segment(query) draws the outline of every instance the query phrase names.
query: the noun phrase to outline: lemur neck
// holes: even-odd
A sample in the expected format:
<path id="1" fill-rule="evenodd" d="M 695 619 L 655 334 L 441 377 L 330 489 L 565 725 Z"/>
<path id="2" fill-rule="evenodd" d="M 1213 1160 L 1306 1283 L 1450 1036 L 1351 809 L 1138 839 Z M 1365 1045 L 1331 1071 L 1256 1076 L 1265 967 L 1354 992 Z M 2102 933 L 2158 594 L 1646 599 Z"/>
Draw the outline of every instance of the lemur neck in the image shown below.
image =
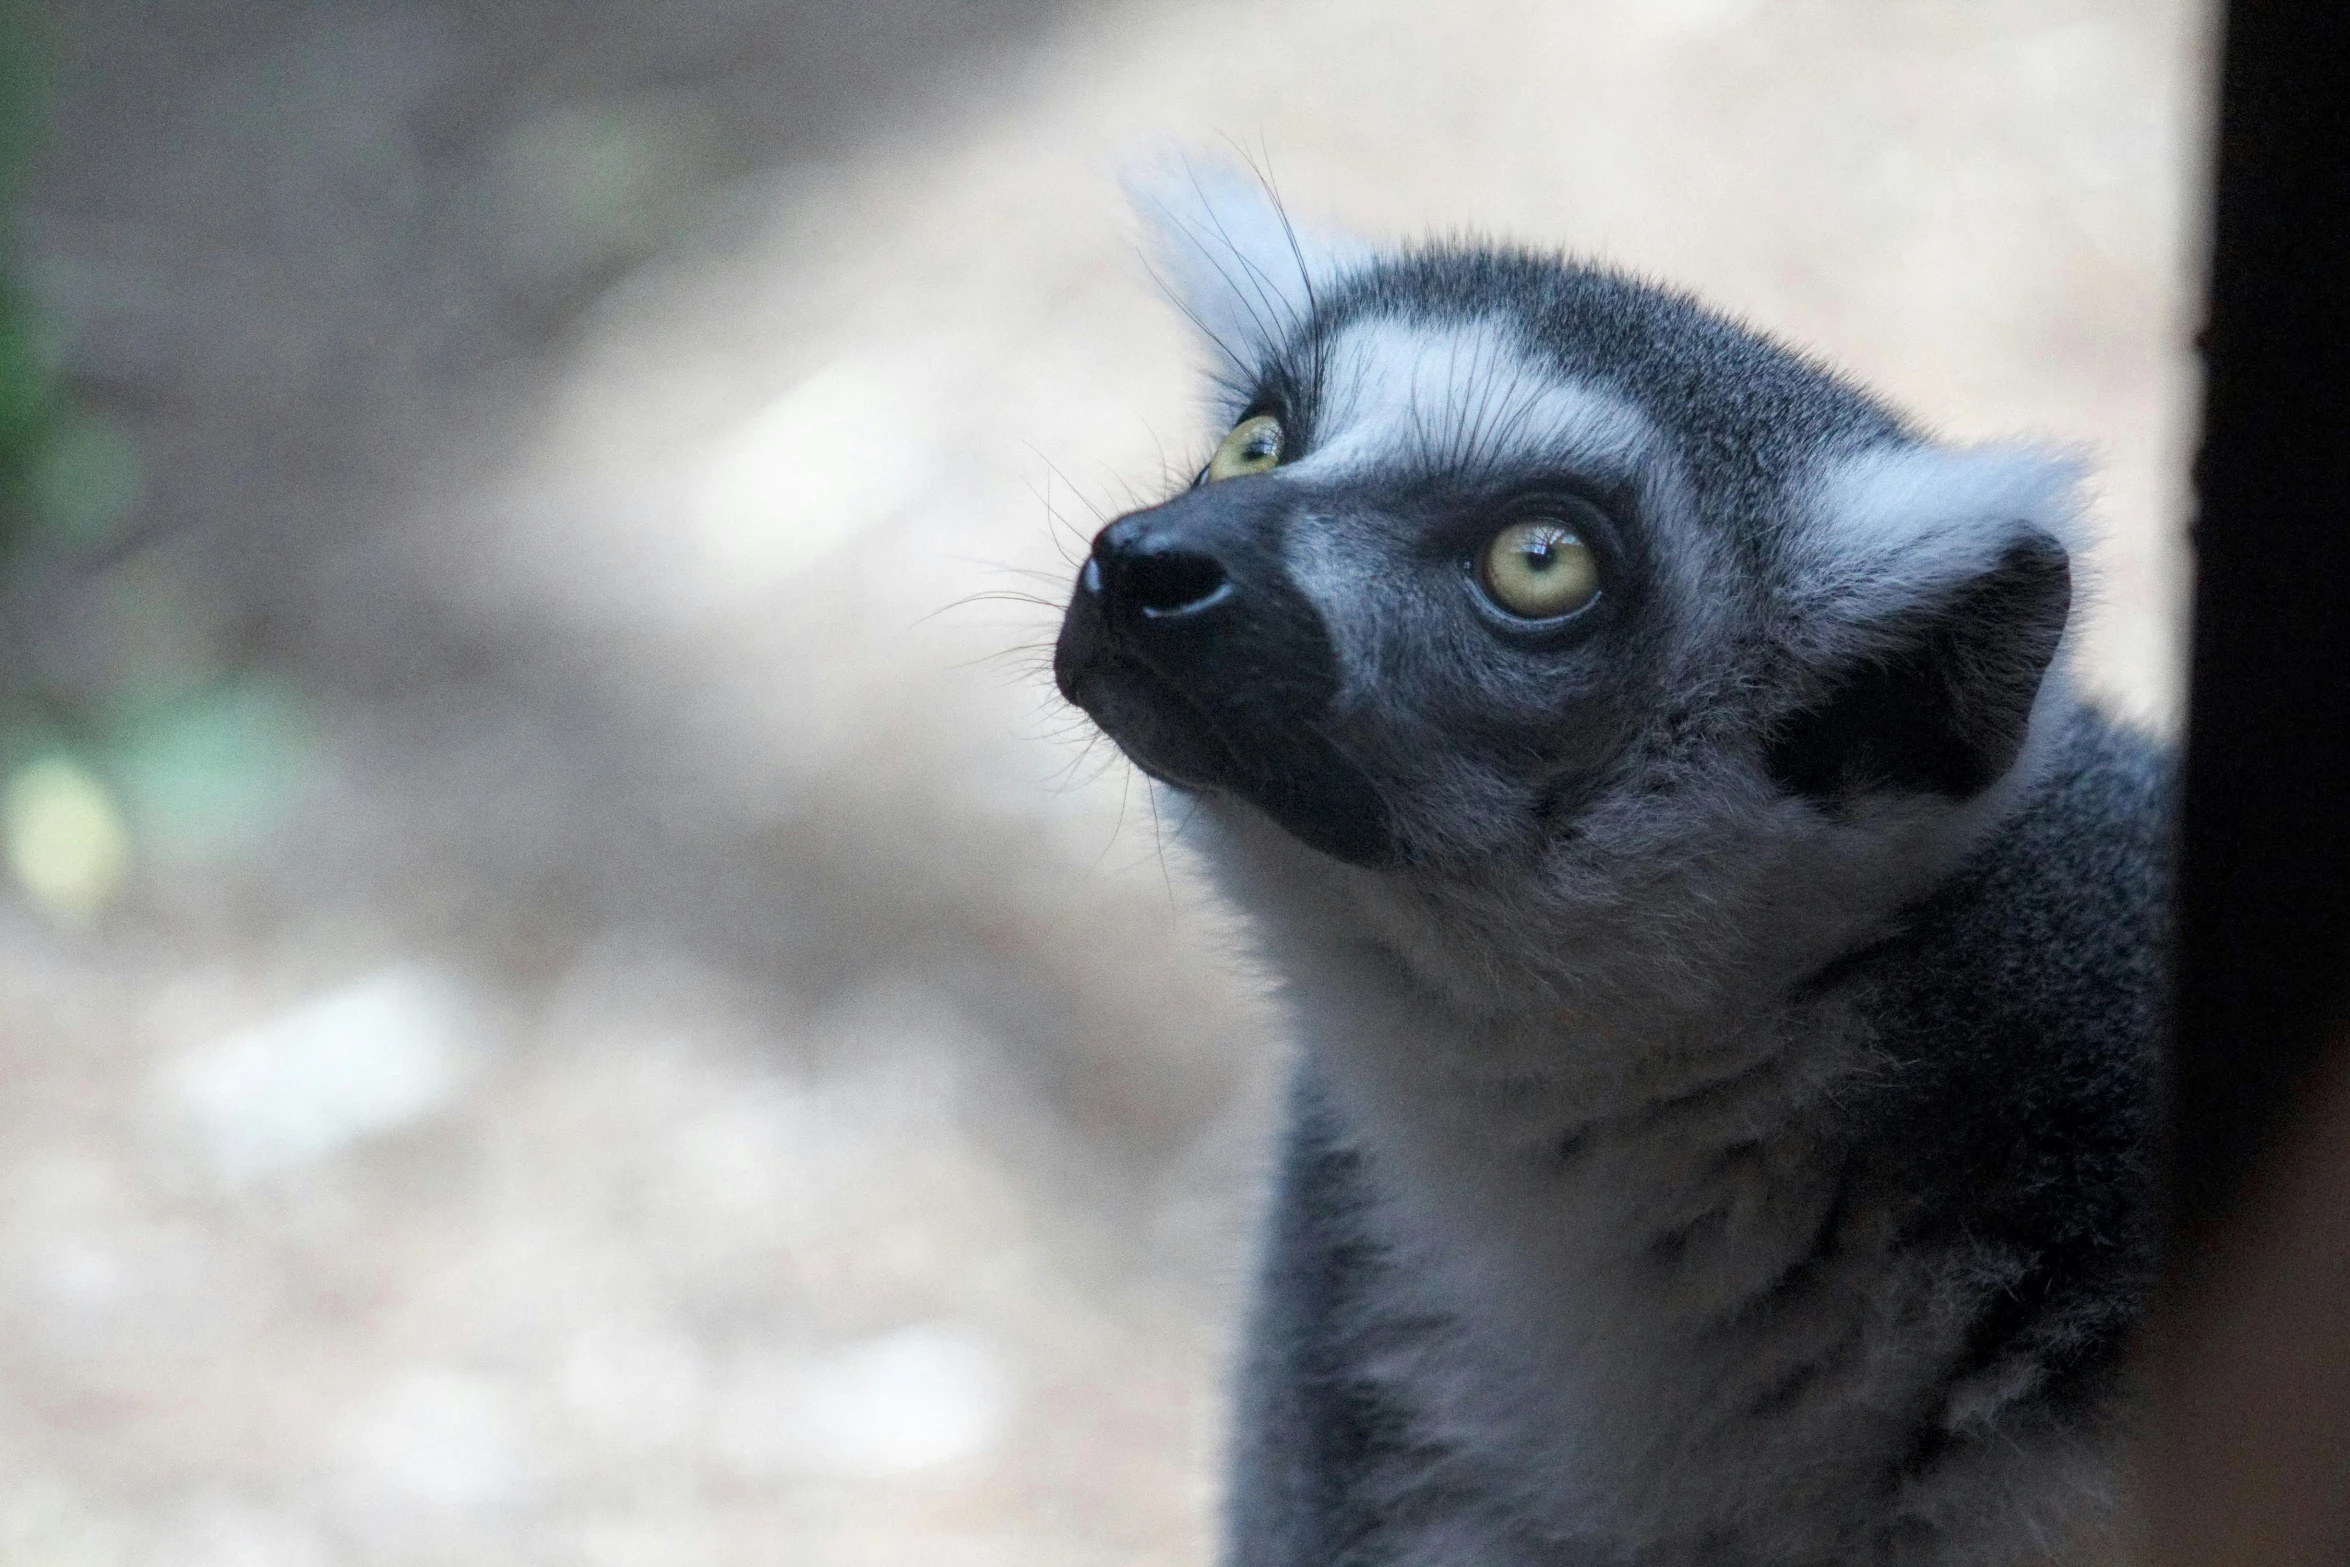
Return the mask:
<path id="1" fill-rule="evenodd" d="M 1362 1136 L 1403 1146 L 1424 1145 L 1430 1157 L 1481 1164 L 1530 1163 L 1550 1170 L 1562 1151 L 1597 1136 L 1626 1137 L 1668 1118 L 1675 1107 L 1723 1099 L 1766 1088 L 1770 1079 L 1811 1075 L 1840 1053 L 1815 1004 L 1793 995 L 1798 972 L 1735 989 L 1596 987 L 1566 1000 L 1505 1010 L 1471 1007 L 1426 981 L 1411 961 L 1365 933 L 1333 938 L 1327 923 L 1271 917 L 1264 921 L 1269 954 L 1285 975 L 1299 1037 Z"/>

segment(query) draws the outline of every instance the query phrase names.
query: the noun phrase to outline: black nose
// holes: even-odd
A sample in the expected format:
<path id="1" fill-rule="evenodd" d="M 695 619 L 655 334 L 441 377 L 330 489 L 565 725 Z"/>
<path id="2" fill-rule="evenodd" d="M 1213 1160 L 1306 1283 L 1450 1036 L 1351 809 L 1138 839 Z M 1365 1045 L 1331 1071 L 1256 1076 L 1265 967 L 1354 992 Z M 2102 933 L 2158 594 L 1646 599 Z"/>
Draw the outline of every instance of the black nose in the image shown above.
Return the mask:
<path id="1" fill-rule="evenodd" d="M 1173 539 L 1141 517 L 1129 517 L 1111 525 L 1098 535 L 1081 577 L 1082 588 L 1101 597 L 1104 611 L 1114 619 L 1132 616 L 1160 620 L 1195 614 L 1226 601 L 1234 592 L 1233 580 L 1223 563 L 1209 552 Z"/>
<path id="2" fill-rule="evenodd" d="M 1340 685 L 1337 653 L 1322 614 L 1289 574 L 1282 555 L 1297 503 L 1289 489 L 1262 476 L 1194 488 L 1161 505 L 1120 518 L 1098 533 L 1083 567 L 1054 650 L 1057 686 L 1150 774 L 1182 788 L 1227 790 L 1252 802 L 1304 843 L 1354 864 L 1386 864 L 1397 850 L 1383 797 L 1358 762 L 1324 731 Z"/>

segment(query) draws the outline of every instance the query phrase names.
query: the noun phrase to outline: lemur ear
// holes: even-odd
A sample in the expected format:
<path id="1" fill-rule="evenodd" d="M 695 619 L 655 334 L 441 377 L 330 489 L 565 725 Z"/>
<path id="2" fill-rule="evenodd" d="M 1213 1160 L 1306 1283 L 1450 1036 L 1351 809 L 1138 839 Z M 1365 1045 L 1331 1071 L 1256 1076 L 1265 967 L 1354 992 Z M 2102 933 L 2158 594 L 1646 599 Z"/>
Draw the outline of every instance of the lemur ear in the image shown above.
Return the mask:
<path id="1" fill-rule="evenodd" d="M 1814 690 L 1776 729 L 1767 757 L 1771 773 L 1789 790 L 1826 802 L 1873 792 L 1927 793 L 1969 799 L 2006 775 L 2021 753 L 2039 693 L 2066 629 L 2072 598 L 2071 559 L 2063 539 L 2073 531 L 2077 465 L 2044 453 L 1998 449 L 1958 452 L 1918 447 L 1869 454 L 1844 465 L 1823 486 L 1806 535 L 1791 553 L 1800 660 L 1815 671 Z"/>
<path id="2" fill-rule="evenodd" d="M 1368 247 L 1335 235 L 1300 228 L 1284 211 L 1267 180 L 1224 163 L 1173 158 L 1129 172 L 1124 182 L 1129 199 L 1146 230 L 1146 248 L 1156 272 L 1217 355 L 1220 374 L 1249 377 L 1311 312 L 1314 298 L 1369 255 Z"/>

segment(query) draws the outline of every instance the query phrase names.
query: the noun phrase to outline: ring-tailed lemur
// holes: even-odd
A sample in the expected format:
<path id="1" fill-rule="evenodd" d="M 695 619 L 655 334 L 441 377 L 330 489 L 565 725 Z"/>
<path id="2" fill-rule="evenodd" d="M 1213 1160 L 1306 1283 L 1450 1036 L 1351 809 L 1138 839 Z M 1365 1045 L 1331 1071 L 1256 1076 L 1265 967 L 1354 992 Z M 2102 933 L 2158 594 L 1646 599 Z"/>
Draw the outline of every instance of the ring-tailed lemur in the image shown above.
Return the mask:
<path id="1" fill-rule="evenodd" d="M 1163 264 L 1215 353 L 1224 439 L 1190 489 L 1103 528 L 1082 568 L 1056 650 L 1057 685 L 1152 776 L 1197 798 L 1188 830 L 1284 974 L 1304 1052 L 1240 1395 L 1227 1559 L 1234 1567 L 1993 1564 L 2084 1561 L 2114 1530 L 2121 1349 L 2148 1282 L 2152 1199 L 2148 1135 L 2167 925 L 2168 761 L 2079 702 L 2062 680 L 2074 471 L 2034 449 L 1950 449 L 1836 374 L 1671 292 L 1546 254 L 1464 243 L 1382 252 L 1306 241 L 1245 181 L 1190 178 L 1146 200 Z"/>

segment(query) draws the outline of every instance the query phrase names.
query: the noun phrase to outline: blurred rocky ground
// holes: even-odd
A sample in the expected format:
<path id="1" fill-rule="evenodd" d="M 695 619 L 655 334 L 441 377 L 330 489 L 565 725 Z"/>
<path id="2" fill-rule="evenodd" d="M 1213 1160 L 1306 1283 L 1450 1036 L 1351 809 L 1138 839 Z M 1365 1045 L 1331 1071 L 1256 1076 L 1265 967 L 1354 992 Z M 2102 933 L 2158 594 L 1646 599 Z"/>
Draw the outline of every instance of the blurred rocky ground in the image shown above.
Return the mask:
<path id="1" fill-rule="evenodd" d="M 66 1567 L 323 1567 L 327 1564 L 1178 1563 L 1207 1554 L 1224 1355 L 1281 1060 L 1277 1025 L 1232 931 L 1165 839 L 1171 809 L 1069 722 L 1038 673 L 1068 561 L 1094 525 L 1202 452 L 1188 345 L 1136 260 L 1114 170 L 1170 141 L 1244 149 L 1302 213 L 1382 234 L 1472 228 L 1561 243 L 1679 281 L 1850 366 L 1958 437 L 2049 436 L 2095 458 L 2100 595 L 2082 651 L 2091 683 L 2154 724 L 2175 711 L 2207 13 L 2189 0 L 1485 0 L 1434 8 L 1339 0 L 857 2 L 50 0 L 45 134 L 16 199 L 14 263 L 75 416 L 48 538 L 9 563 L 0 817 L 13 878 L 0 938 L 0 1563 Z"/>

